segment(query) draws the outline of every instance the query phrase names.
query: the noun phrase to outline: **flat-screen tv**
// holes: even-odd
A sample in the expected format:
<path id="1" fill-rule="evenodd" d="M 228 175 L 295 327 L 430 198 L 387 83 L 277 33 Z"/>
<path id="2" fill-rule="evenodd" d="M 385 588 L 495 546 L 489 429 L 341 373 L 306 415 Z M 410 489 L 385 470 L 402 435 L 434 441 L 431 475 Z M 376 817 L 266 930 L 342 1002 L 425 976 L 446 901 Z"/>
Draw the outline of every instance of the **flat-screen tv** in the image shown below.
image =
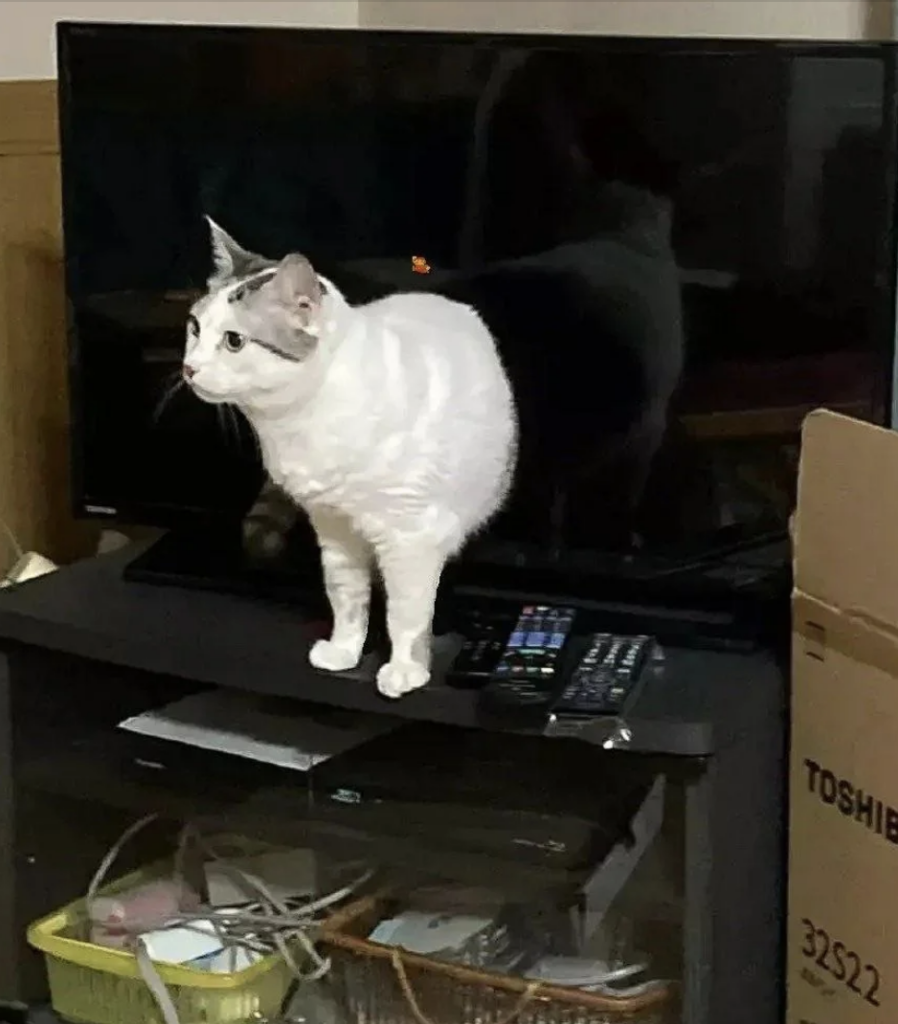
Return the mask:
<path id="1" fill-rule="evenodd" d="M 571 586 L 625 565 L 644 576 L 681 573 L 784 533 L 792 502 L 801 421 L 820 405 L 882 423 L 889 419 L 895 311 L 896 49 L 888 44 L 824 44 L 68 23 L 58 29 L 66 277 L 70 338 L 74 491 L 78 513 L 170 528 L 195 538 L 234 535 L 264 481 L 256 447 L 243 422 L 171 386 L 180 370 L 187 309 L 210 273 L 208 214 L 247 248 L 273 258 L 299 250 L 355 304 L 400 290 L 433 290 L 475 305 L 495 336 L 515 391 L 522 433 L 514 486 L 503 513 L 463 553 L 461 564 L 487 572 L 551 574 Z"/>

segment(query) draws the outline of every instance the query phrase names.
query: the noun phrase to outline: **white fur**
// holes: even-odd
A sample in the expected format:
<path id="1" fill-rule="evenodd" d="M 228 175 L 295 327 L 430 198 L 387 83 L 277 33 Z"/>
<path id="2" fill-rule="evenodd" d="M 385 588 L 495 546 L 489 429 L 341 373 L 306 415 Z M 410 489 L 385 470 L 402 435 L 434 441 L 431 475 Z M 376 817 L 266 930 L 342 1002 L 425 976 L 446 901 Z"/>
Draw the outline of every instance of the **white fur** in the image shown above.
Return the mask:
<path id="1" fill-rule="evenodd" d="M 281 316 L 285 311 L 260 299 L 253 311 L 227 301 L 230 284 L 211 292 L 193 308 L 200 327 L 198 338 L 188 339 L 185 361 L 193 371 L 190 386 L 206 401 L 231 403 L 243 411 L 258 435 L 265 467 L 273 483 L 306 510 L 319 539 L 327 593 L 335 617 L 332 636 L 314 646 L 309 657 L 316 667 L 338 672 L 358 664 L 367 632 L 372 565 L 376 562 L 385 584 L 391 657 L 378 673 L 378 688 L 387 697 L 398 697 L 425 684 L 429 678 L 430 644 L 434 598 L 444 563 L 500 508 L 508 489 L 515 458 L 516 420 L 511 390 L 488 330 L 473 309 L 432 294 L 398 294 L 361 307 L 351 307 L 329 281 L 305 333 L 313 346 L 302 362 L 291 362 L 254 343 L 232 353 L 220 343 L 225 330 L 253 336 L 265 326 L 259 318 Z"/>

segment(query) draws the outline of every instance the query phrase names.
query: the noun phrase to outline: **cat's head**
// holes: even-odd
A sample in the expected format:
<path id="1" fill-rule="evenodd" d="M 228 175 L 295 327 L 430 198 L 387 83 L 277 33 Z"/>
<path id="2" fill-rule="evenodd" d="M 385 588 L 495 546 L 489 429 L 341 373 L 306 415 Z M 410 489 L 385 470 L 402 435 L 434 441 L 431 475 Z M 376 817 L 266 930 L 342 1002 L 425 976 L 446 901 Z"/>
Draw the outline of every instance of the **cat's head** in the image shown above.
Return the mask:
<path id="1" fill-rule="evenodd" d="M 276 262 L 246 250 L 210 218 L 213 269 L 206 294 L 194 304 L 188 317 L 183 367 L 184 378 L 193 391 L 207 403 L 255 404 L 295 382 L 315 354 L 322 326 L 323 302 L 327 289 L 308 260 L 300 254 L 291 254 Z"/>

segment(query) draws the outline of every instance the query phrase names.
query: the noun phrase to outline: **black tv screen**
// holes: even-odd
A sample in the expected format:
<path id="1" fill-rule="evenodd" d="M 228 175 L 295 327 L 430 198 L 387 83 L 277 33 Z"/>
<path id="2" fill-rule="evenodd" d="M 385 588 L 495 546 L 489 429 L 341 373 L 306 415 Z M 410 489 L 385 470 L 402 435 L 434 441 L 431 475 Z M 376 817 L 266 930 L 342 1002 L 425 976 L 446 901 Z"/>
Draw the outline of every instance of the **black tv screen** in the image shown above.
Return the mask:
<path id="1" fill-rule="evenodd" d="M 467 555 L 485 561 L 580 566 L 602 552 L 662 551 L 738 529 L 762 534 L 784 528 L 792 503 L 800 423 L 810 408 L 826 406 L 879 422 L 888 421 L 894 327 L 895 49 L 887 44 L 827 45 L 400 33 L 69 23 L 58 29 L 66 266 L 71 342 L 75 498 L 80 513 L 156 525 L 238 522 L 260 489 L 262 473 L 253 439 L 240 421 L 177 389 L 186 312 L 210 271 L 207 213 L 249 249 L 273 257 L 300 250 L 356 304 L 400 290 L 427 289 L 472 303 L 489 323 L 511 376 L 521 420 L 520 459 L 509 505 Z"/>

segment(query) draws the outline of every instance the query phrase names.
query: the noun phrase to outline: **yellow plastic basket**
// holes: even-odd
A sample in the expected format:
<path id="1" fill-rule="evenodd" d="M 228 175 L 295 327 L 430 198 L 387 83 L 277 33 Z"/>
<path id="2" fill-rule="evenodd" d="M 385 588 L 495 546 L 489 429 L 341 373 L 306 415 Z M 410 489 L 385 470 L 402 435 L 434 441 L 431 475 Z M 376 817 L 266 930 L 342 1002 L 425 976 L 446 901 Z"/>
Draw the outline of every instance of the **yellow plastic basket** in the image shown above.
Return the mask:
<path id="1" fill-rule="evenodd" d="M 129 952 L 101 947 L 74 936 L 85 934 L 88 920 L 86 900 L 80 899 L 29 926 L 28 942 L 45 956 L 53 1010 L 61 1017 L 76 1024 L 164 1024 L 157 1005 L 139 971 L 135 956 Z M 157 964 L 158 975 L 169 990 L 181 1024 L 228 1024 L 244 1022 L 256 1016 L 271 1018 L 279 1012 L 295 976 L 281 956 L 275 953 L 240 971 L 232 973 L 213 973 L 178 965 Z M 172 862 L 159 861 L 101 888 L 100 892 L 107 896 L 162 877 Z"/>

